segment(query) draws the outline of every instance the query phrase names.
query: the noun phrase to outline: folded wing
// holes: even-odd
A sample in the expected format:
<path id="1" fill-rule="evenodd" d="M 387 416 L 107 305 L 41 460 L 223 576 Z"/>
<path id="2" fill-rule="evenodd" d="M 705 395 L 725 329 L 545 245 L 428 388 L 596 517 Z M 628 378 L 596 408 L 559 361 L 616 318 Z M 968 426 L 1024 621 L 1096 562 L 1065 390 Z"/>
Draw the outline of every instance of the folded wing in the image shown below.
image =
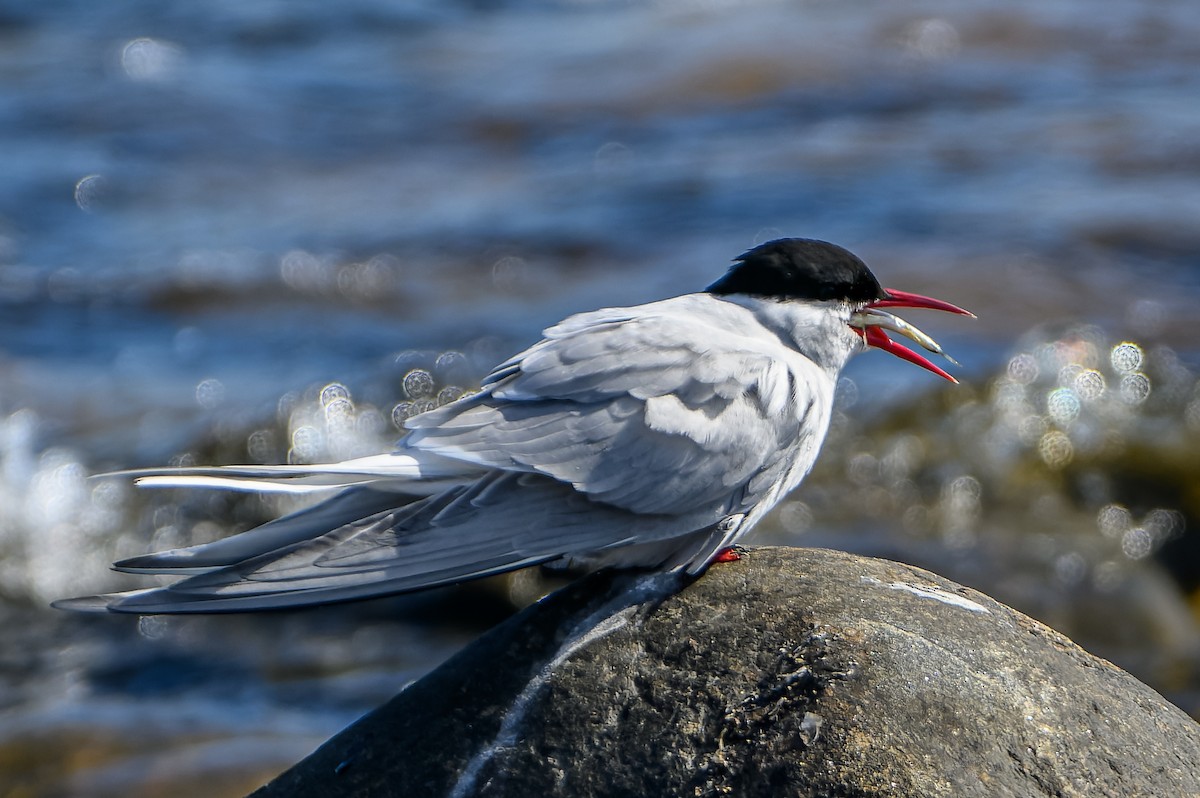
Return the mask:
<path id="1" fill-rule="evenodd" d="M 798 439 L 809 407 L 797 407 L 798 383 L 809 376 L 795 369 L 814 365 L 801 359 L 788 366 L 781 344 L 709 328 L 695 321 L 696 314 L 671 314 L 669 306 L 660 313 L 631 318 L 604 311 L 577 316 L 548 331 L 544 341 L 498 367 L 485 381 L 483 393 L 410 419 L 404 447 L 493 468 L 530 471 L 555 478 L 598 500 L 639 513 L 681 513 L 699 505 L 729 500 L 756 476 L 782 467 L 781 454 Z"/>
<path id="2" fill-rule="evenodd" d="M 289 541 L 272 550 L 223 567 L 195 573 L 167 587 L 56 602 L 60 608 L 137 613 L 233 612 L 294 607 L 407 592 L 478 578 L 523 567 L 612 548 L 641 545 L 662 553 L 655 543 L 677 538 L 680 546 L 702 544 L 720 520 L 713 514 L 695 513 L 684 516 L 644 516 L 596 503 L 569 487 L 541 475 L 494 472 L 467 487 L 454 488 L 396 509 L 385 509 L 326 530 L 316 538 Z M 157 561 L 153 570 L 169 570 Z"/>
<path id="3" fill-rule="evenodd" d="M 299 491 L 341 489 L 327 501 L 226 540 L 126 560 L 116 565 L 126 571 L 185 575 L 170 587 L 59 603 L 71 608 L 145 613 L 242 611 L 312 604 L 418 590 L 561 559 L 672 566 L 704 564 L 729 535 L 724 519 L 744 517 L 792 468 L 790 452 L 813 410 L 813 391 L 800 389 L 818 367 L 765 335 L 741 336 L 734 324 L 715 330 L 695 322 L 705 314 L 680 311 L 680 303 L 718 299 L 692 296 L 638 308 L 582 314 L 546 331 L 546 339 L 496 368 L 479 393 L 408 420 L 409 432 L 395 453 L 322 466 L 245 466 L 132 472 L 142 484 Z"/>

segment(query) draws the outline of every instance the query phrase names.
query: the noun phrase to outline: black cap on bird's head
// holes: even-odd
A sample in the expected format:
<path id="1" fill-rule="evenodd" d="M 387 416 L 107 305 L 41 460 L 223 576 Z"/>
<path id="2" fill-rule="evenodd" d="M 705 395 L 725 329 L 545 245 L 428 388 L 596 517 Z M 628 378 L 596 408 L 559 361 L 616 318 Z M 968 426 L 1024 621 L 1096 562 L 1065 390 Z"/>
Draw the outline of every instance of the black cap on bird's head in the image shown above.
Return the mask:
<path id="1" fill-rule="evenodd" d="M 884 289 L 863 261 L 845 248 L 820 240 L 796 238 L 785 238 L 764 243 L 740 255 L 726 274 L 706 289 L 710 293 L 721 295 L 738 294 L 783 299 L 846 301 L 855 304 L 864 304 L 885 298 Z"/>
<path id="2" fill-rule="evenodd" d="M 917 294 L 884 288 L 863 261 L 844 248 L 828 242 L 813 239 L 787 238 L 764 243 L 739 256 L 726 274 L 706 289 L 708 293 L 722 296 L 734 294 L 781 300 L 845 302 L 854 308 L 848 324 L 871 347 L 879 348 L 954 382 L 954 378 L 924 357 L 898 344 L 887 336 L 885 330 L 891 330 L 911 339 L 927 350 L 941 355 L 954 362 L 933 339 L 909 323 L 881 309 L 885 307 L 925 308 L 972 316 L 970 312 L 946 302 Z"/>

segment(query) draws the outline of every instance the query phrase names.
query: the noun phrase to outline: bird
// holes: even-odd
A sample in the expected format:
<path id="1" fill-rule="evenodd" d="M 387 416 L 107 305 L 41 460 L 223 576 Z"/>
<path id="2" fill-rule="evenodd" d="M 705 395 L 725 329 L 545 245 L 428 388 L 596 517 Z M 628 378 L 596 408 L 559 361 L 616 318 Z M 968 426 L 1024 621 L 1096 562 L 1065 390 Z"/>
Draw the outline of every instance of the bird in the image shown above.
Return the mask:
<path id="1" fill-rule="evenodd" d="M 583 568 L 640 568 L 699 575 L 740 540 L 811 471 L 829 427 L 839 373 L 852 355 L 874 348 L 890 353 L 952 382 L 958 380 L 924 356 L 892 340 L 889 331 L 949 360 L 936 341 L 886 308 L 930 309 L 973 317 L 955 304 L 882 286 L 862 259 L 840 246 L 816 239 L 785 238 L 762 243 L 734 259 L 725 274 L 703 290 L 643 304 L 578 313 L 544 330 L 543 339 L 494 367 L 474 393 L 407 419 L 406 432 L 390 452 L 335 463 L 156 468 L 116 472 L 142 486 L 213 488 L 260 492 L 329 493 L 323 501 L 239 534 L 208 543 L 134 557 L 113 564 L 118 571 L 179 577 L 165 586 L 55 601 L 63 609 L 138 614 L 215 613 L 293 608 L 418 591 L 538 565 Z"/>

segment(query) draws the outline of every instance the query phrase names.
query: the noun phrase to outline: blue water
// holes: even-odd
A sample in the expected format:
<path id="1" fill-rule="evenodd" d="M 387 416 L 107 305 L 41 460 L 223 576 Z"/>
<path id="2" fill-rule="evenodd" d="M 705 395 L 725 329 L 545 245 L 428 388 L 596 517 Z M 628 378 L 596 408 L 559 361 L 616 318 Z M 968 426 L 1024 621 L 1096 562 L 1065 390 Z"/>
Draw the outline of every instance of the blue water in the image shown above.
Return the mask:
<path id="1" fill-rule="evenodd" d="M 120 488 L 85 480 L 104 469 L 166 462 L 184 453 L 244 459 L 250 431 L 311 425 L 305 409 L 326 383 L 345 384 L 363 420 L 350 446 L 386 445 L 399 380 L 417 352 L 463 351 L 474 373 L 536 338 L 539 329 L 576 310 L 648 300 L 704 287 L 743 249 L 780 234 L 829 238 L 863 255 L 886 285 L 940 296 L 976 310 L 980 320 L 916 319 L 964 364 L 958 373 L 982 392 L 1038 325 L 1078 321 L 1200 369 L 1200 300 L 1200 70 L 1194 47 L 1200 23 L 1190 2 L 921 3 L 621 2 L 273 2 L 269 0 L 153 3 L 7 2 L 0 10 L 0 600 L 41 634 L 0 646 L 40 652 L 48 677 L 5 659 L 7 726 L 38 729 L 52 751 L 74 732 L 132 734 L 148 711 L 144 693 L 101 684 L 86 662 L 119 659 L 122 646 L 171 647 L 187 660 L 222 620 L 145 626 L 123 619 L 60 620 L 41 608 L 51 596 L 112 586 L 105 562 L 174 535 L 200 534 L 201 510 L 165 521 Z M 285 740 L 258 760 L 268 775 L 452 650 L 474 630 L 449 631 L 442 646 L 402 618 L 382 627 L 409 642 L 367 661 L 341 653 L 333 665 L 298 642 L 314 632 L 291 617 L 289 638 L 222 672 L 222 681 L 262 686 L 258 731 Z M 932 389 L 927 375 L 876 353 L 851 365 L 857 420 Z M 267 675 L 299 660 L 319 684 L 331 669 L 365 669 L 345 705 L 298 710 Z M 123 794 L 147 768 L 116 758 L 104 777 L 86 769 L 35 783 L 51 794 Z M 183 691 L 200 728 L 231 735 L 227 694 Z M 1162 417 L 1187 436 L 1186 396 Z M 307 719 L 295 739 L 280 731 L 284 708 Z M 269 621 L 244 627 L 248 638 L 285 634 Z M 91 660 L 55 656 L 85 639 Z M 162 743 L 165 757 L 187 748 L 184 734 Z"/>

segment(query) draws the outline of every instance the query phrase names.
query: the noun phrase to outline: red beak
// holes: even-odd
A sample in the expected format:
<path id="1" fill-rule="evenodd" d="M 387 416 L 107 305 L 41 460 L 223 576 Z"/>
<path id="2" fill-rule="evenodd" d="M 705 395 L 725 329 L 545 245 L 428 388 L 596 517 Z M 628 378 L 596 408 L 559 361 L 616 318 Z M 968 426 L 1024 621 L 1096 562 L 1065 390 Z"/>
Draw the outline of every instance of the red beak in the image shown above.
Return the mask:
<path id="1" fill-rule="evenodd" d="M 912 325 L 895 316 L 879 309 L 889 307 L 933 309 L 973 317 L 972 313 L 948 302 L 913 293 L 885 288 L 885 297 L 867 305 L 852 316 L 851 328 L 862 337 L 869 346 L 881 349 L 955 383 L 959 382 L 954 377 L 923 356 L 897 343 L 887 336 L 885 330 L 891 330 L 911 339 L 926 349 L 953 361 L 933 339 Z"/>
<path id="2" fill-rule="evenodd" d="M 870 303 L 869 307 L 881 308 L 886 307 L 900 307 L 934 309 L 975 318 L 975 314 L 962 308 L 947 302 L 918 294 L 892 289 L 884 289 L 886 298 Z"/>

